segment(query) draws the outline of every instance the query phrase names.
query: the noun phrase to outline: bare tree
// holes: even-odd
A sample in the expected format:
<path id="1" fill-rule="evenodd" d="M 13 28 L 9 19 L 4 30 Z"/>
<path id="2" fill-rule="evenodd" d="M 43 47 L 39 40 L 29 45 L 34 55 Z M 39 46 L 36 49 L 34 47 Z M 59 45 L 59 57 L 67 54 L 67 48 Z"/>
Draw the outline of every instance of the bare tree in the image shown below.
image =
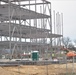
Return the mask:
<path id="1" fill-rule="evenodd" d="M 69 48 L 68 47 L 71 42 L 70 38 L 68 37 L 64 37 L 62 41 L 63 44 L 65 48 Z"/>
<path id="2" fill-rule="evenodd" d="M 74 46 L 76 52 L 76 38 L 74 41 Z"/>
<path id="3" fill-rule="evenodd" d="M 75 46 L 76 44 L 76 40 L 74 40 Z"/>
<path id="4" fill-rule="evenodd" d="M 74 46 L 72 42 L 68 45 L 68 48 L 74 50 Z"/>

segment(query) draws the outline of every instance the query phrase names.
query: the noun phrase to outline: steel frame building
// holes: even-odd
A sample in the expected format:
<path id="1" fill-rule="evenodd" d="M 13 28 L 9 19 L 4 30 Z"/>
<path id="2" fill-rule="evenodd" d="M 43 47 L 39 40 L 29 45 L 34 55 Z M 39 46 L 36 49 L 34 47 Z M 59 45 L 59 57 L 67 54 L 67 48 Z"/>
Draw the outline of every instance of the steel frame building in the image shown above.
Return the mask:
<path id="1" fill-rule="evenodd" d="M 4 48 L 5 50 L 8 49 L 10 50 L 10 53 L 11 59 L 14 53 L 18 54 L 16 53 L 21 53 L 26 50 L 27 52 L 33 50 L 37 50 L 41 52 L 39 53 L 41 53 L 49 49 L 50 48 L 51 50 L 52 44 L 52 38 L 55 38 L 62 37 L 62 34 L 61 33 L 59 34 L 52 33 L 52 22 L 51 7 L 51 3 L 49 1 L 43 0 L 0 0 L 0 47 L 3 51 Z M 49 42 L 48 44 L 48 40 L 49 38 Z"/>

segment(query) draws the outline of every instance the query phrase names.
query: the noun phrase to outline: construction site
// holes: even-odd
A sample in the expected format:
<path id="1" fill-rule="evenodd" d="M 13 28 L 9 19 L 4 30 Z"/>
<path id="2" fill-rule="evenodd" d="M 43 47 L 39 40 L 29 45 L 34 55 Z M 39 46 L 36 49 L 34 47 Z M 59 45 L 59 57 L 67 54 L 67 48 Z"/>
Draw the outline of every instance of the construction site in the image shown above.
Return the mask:
<path id="1" fill-rule="evenodd" d="M 70 75 L 71 72 L 73 74 L 71 75 L 76 75 L 74 71 L 76 68 L 76 66 L 73 65 L 76 63 L 68 63 L 67 65 L 66 55 L 63 53 L 61 53 L 61 48 L 63 48 L 62 42 L 63 34 L 63 13 L 56 12 L 54 11 L 52 15 L 51 1 L 41 0 L 0 0 L 0 75 L 6 75 L 4 74 L 13 75 L 67 75 L 65 74 Z"/>

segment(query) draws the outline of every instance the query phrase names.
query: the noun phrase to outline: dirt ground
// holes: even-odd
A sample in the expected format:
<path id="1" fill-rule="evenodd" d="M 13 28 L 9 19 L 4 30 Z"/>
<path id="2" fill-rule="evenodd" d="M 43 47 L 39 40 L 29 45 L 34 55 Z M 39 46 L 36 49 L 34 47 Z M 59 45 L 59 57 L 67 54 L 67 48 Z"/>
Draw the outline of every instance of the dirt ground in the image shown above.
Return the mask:
<path id="1" fill-rule="evenodd" d="M 72 63 L 68 63 L 67 66 L 67 70 L 66 68 L 66 64 L 52 64 L 47 66 L 45 65 L 24 65 L 26 66 L 22 65 L 14 67 L 0 67 L 0 75 L 65 75 L 62 73 L 66 73 L 67 72 L 68 73 L 76 70 L 76 62 L 74 65 L 74 70 L 73 67 Z"/>

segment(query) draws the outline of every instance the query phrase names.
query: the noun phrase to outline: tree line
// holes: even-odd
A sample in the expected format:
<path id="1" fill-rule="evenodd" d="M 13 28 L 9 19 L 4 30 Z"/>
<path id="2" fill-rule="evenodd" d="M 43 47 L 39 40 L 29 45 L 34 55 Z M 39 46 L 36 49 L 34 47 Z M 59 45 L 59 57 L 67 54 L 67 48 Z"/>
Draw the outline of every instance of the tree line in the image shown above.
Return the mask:
<path id="1" fill-rule="evenodd" d="M 63 37 L 62 39 L 62 43 L 64 47 L 70 49 L 71 50 L 75 50 L 76 52 L 76 39 L 74 40 L 72 40 L 68 37 Z"/>

